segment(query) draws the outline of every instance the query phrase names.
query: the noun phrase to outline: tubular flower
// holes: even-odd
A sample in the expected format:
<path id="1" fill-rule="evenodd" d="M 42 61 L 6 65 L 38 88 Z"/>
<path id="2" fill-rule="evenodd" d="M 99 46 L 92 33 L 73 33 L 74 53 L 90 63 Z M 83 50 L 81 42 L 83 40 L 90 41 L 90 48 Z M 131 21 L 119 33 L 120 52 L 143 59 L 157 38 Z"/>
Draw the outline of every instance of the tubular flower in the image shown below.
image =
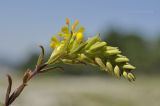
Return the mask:
<path id="1" fill-rule="evenodd" d="M 135 77 L 132 71 L 133 70 L 136 68 L 133 65 L 129 64 L 129 59 L 121 54 L 122 53 L 119 49 L 118 47 L 113 47 L 107 44 L 109 43 L 102 41 L 99 35 L 99 34 L 86 40 L 84 38 L 84 31 L 85 31 L 84 27 L 79 27 L 79 23 L 77 19 L 74 24 L 70 26 L 69 20 L 67 17 L 66 21 L 66 25 L 62 27 L 60 32 L 57 34 L 59 35 L 61 40 L 59 41 L 57 37 L 55 36 L 52 37 L 50 45 L 52 49 L 53 48 L 54 48 L 53 52 L 48 62 L 50 64 L 52 64 L 56 62 L 62 62 L 68 64 L 81 64 L 83 63 L 88 64 L 99 67 L 100 69 L 112 74 L 114 74 L 118 79 L 122 76 L 126 79 L 130 81 L 134 81 L 135 79 Z"/>

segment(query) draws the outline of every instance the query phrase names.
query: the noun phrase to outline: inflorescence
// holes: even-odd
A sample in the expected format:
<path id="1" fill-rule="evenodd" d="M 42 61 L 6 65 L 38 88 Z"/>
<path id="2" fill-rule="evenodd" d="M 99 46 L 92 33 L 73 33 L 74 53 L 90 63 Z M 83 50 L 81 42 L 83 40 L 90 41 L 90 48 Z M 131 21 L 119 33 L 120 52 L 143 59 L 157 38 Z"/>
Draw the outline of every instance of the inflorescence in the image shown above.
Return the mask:
<path id="1" fill-rule="evenodd" d="M 66 64 L 83 64 L 81 63 L 89 64 L 100 67 L 100 69 L 110 73 L 114 75 L 118 78 L 119 78 L 122 76 L 126 79 L 130 81 L 134 81 L 135 79 L 135 77 L 132 72 L 135 68 L 133 65 L 129 64 L 129 59 L 125 56 L 121 54 L 121 52 L 118 47 L 113 47 L 107 44 L 106 42 L 102 41 L 99 34 L 86 40 L 84 38 L 85 27 L 79 26 L 79 23 L 77 19 L 71 26 L 68 18 L 66 20 L 66 25 L 62 27 L 60 32 L 55 36 L 54 36 L 51 38 L 50 47 L 54 49 L 47 63 L 50 64 L 52 64 L 62 62 Z"/>

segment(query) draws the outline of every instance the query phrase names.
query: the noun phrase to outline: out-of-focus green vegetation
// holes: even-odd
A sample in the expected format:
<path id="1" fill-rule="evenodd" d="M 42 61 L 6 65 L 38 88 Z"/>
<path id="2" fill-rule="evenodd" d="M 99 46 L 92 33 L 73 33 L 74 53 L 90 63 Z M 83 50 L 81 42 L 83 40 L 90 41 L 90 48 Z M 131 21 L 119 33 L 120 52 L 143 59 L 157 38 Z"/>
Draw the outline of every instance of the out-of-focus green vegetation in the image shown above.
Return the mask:
<path id="1" fill-rule="evenodd" d="M 116 30 L 111 30 L 106 33 L 103 34 L 103 38 L 109 45 L 116 46 L 120 48 L 120 50 L 122 50 L 123 54 L 130 58 L 130 60 L 131 64 L 135 65 L 137 71 L 134 72 L 136 73 L 151 74 L 157 74 L 157 71 L 159 74 L 160 65 L 159 67 L 160 61 L 160 37 L 149 39 L 145 39 L 143 35 L 139 33 L 130 32 L 132 33 L 123 32 Z M 88 75 L 100 73 L 95 71 L 99 69 L 86 65 L 88 66 L 82 65 L 60 65 L 64 67 L 66 71 L 63 72 L 63 74 L 82 75 Z M 21 69 L 23 69 L 23 70 L 29 67 L 31 67 L 32 68 L 35 64 L 37 60 L 36 59 L 38 58 L 38 54 L 32 53 L 34 54 L 31 54 L 27 61 L 21 64 L 20 65 Z M 101 73 L 103 73 L 104 72 L 100 72 Z M 59 73 L 58 71 L 57 73 Z"/>

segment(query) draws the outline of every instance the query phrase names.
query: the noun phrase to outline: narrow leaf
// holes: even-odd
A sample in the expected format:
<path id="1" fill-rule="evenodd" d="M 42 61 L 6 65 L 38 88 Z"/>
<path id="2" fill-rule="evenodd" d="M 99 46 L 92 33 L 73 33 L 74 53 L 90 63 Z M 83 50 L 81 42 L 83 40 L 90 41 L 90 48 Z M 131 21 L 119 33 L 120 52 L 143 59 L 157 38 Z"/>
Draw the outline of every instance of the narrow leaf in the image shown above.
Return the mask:
<path id="1" fill-rule="evenodd" d="M 12 86 L 12 79 L 10 75 L 9 74 L 7 75 L 8 81 L 8 86 L 6 94 L 5 103 L 5 105 L 8 105 L 9 98 Z"/>
<path id="2" fill-rule="evenodd" d="M 45 54 L 44 47 L 42 45 L 38 46 L 41 48 L 41 54 L 40 54 L 37 62 L 37 66 L 42 64 L 44 60 L 44 52 Z"/>

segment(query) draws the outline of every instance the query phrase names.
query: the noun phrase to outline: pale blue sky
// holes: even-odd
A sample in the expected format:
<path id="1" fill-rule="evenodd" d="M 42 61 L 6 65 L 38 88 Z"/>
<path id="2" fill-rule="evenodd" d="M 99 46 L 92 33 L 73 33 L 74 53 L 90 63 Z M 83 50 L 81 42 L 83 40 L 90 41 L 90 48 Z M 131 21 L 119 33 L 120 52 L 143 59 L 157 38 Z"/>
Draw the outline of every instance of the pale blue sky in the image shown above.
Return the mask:
<path id="1" fill-rule="evenodd" d="M 45 45 L 46 48 L 49 42 L 50 38 L 54 33 L 58 32 L 60 27 L 65 23 L 65 18 L 68 17 L 72 20 L 78 19 L 80 20 L 80 24 L 85 26 L 87 33 L 91 35 L 97 32 L 103 31 L 102 29 L 106 29 L 111 25 L 115 25 L 127 30 L 137 30 L 147 34 L 147 36 L 153 36 L 159 32 L 160 26 L 160 0 L 0 0 L 0 57 L 7 58 L 5 59 L 11 58 L 12 60 L 16 60 L 22 58 L 28 54 L 28 50 L 37 49 L 36 46 L 39 44 Z"/>

